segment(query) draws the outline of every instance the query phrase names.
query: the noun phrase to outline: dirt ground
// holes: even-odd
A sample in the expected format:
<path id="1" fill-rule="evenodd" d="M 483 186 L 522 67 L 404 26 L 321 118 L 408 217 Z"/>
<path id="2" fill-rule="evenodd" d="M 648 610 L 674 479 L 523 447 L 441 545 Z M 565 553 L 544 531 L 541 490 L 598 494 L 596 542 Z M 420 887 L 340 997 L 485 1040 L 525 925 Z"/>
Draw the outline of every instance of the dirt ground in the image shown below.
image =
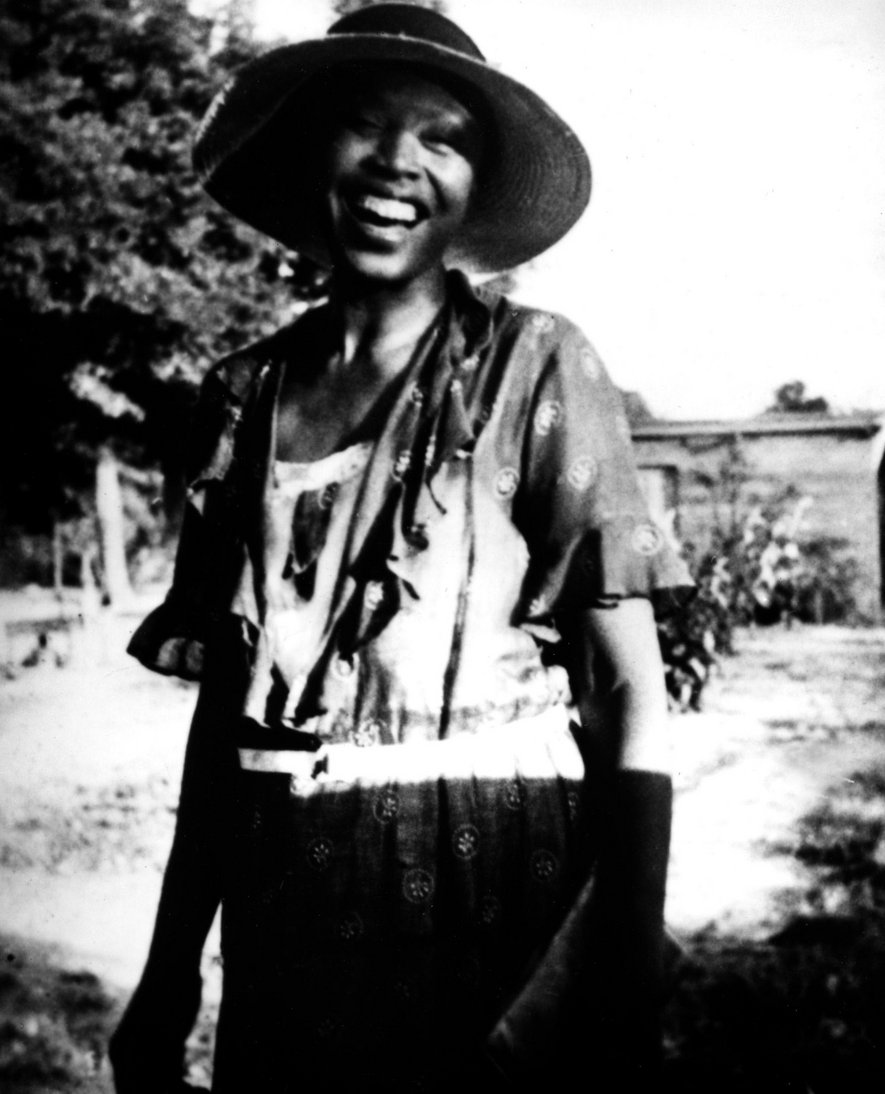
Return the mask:
<path id="1" fill-rule="evenodd" d="M 882 988 L 885 984 L 885 721 L 880 698 L 885 680 L 885 631 L 799 628 L 746 632 L 705 693 L 705 711 L 672 718 L 677 797 L 667 919 L 682 948 L 667 1013 L 668 1089 L 687 1091 L 849 1092 L 881 1089 L 883 1050 Z M 54 657 L 0 682 L 0 1089 L 13 1094 L 111 1090 L 105 1042 L 144 960 L 172 825 L 193 688 L 146 672 L 120 654 L 137 614 L 121 619 L 93 619 Z M 192 1082 L 208 1084 L 212 1020 L 219 988 L 216 934 L 204 958 L 207 984 L 203 1018 L 191 1044 Z"/>

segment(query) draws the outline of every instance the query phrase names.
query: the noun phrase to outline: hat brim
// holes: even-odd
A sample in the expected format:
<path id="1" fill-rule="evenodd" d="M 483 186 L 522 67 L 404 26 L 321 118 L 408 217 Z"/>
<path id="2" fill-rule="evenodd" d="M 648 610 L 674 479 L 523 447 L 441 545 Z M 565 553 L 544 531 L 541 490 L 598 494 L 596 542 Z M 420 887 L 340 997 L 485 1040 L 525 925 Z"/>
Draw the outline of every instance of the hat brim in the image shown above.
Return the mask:
<path id="1" fill-rule="evenodd" d="M 215 98 L 197 135 L 193 155 L 195 168 L 207 192 L 240 219 L 287 246 L 328 265 L 329 259 L 307 191 L 315 166 L 280 122 L 298 106 L 298 94 L 316 77 L 342 65 L 360 62 L 393 62 L 417 65 L 454 78 L 478 93 L 494 130 L 494 152 L 484 160 L 480 183 L 468 218 L 447 262 L 479 272 L 494 272 L 512 268 L 537 256 L 561 239 L 578 219 L 589 201 L 592 173 L 586 151 L 569 126 L 533 91 L 483 62 L 446 47 L 403 35 L 340 34 L 280 47 L 245 65 Z"/>

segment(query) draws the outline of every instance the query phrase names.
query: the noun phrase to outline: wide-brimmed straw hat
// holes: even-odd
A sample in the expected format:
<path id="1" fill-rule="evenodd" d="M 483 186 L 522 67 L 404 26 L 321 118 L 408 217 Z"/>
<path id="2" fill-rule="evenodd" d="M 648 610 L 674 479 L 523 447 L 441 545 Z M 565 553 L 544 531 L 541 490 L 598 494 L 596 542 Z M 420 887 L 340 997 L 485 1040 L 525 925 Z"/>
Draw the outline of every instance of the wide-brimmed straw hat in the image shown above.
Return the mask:
<path id="1" fill-rule="evenodd" d="M 470 213 L 448 262 L 478 271 L 498 271 L 511 268 L 545 251 L 574 225 L 589 201 L 591 174 L 587 153 L 568 125 L 534 92 L 489 65 L 474 42 L 450 20 L 434 11 L 410 4 L 394 3 L 369 6 L 338 20 L 323 38 L 280 47 L 245 65 L 215 98 L 196 136 L 194 163 L 205 189 L 223 206 L 240 219 L 294 249 L 328 263 L 316 213 L 317 151 L 297 134 L 318 102 L 310 99 L 309 88 L 340 66 L 391 63 L 413 65 L 444 84 L 457 85 L 481 103 L 481 115 L 491 132 Z"/>

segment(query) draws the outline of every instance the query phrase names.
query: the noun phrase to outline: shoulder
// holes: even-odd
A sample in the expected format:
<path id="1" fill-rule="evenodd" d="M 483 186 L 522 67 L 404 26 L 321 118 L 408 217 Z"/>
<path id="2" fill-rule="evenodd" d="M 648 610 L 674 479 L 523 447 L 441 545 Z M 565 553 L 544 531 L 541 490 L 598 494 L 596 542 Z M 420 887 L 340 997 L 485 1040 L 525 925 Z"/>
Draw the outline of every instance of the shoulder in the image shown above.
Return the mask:
<path id="1" fill-rule="evenodd" d="M 570 386 L 604 388 L 610 384 L 609 376 L 598 353 L 581 328 L 571 319 L 557 312 L 523 304 L 499 293 L 479 287 L 476 291 L 477 297 L 485 303 L 490 317 L 490 363 L 493 370 L 507 376 L 520 388 L 533 389 L 558 374 Z"/>
<path id="2" fill-rule="evenodd" d="M 517 301 L 494 290 L 480 286 L 475 290 L 477 296 L 488 307 L 494 333 L 499 337 L 520 342 L 530 342 L 536 349 L 560 352 L 591 350 L 596 357 L 595 351 L 584 332 L 573 320 L 558 312 L 531 306 Z"/>
<path id="3" fill-rule="evenodd" d="M 296 318 L 293 322 L 274 332 L 226 355 L 211 366 L 204 378 L 202 386 L 205 394 L 214 395 L 234 404 L 242 405 L 248 401 L 252 393 L 274 365 L 284 362 L 298 352 L 300 346 L 313 338 L 322 324 L 325 311 L 323 305 L 309 309 Z"/>
<path id="4" fill-rule="evenodd" d="M 289 325 L 223 357 L 209 369 L 204 377 L 192 412 L 188 442 L 188 473 L 190 482 L 223 478 L 231 464 L 232 456 L 245 421 L 262 421 L 261 409 L 275 390 L 274 380 L 287 360 L 297 352 L 301 339 L 309 335 L 316 322 L 315 313 L 321 309 L 311 309 Z"/>

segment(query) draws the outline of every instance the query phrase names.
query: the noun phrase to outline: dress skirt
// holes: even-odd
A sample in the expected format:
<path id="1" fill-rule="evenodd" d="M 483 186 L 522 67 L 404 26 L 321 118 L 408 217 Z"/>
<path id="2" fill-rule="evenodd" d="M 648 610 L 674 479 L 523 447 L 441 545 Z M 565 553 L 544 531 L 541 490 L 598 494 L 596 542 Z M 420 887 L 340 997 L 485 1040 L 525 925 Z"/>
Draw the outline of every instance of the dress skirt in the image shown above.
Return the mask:
<path id="1" fill-rule="evenodd" d="M 474 1081 L 482 1074 L 484 1041 L 554 934 L 592 869 L 594 853 L 582 760 L 566 723 L 551 731 L 530 724 L 511 734 L 508 727 L 424 746 L 388 746 L 364 751 L 372 762 L 353 771 L 353 753 L 339 766 L 333 754 L 328 775 L 309 782 L 281 771 L 241 771 L 229 877 L 222 907 L 223 998 L 218 1027 L 214 1086 L 216 1094 L 351 1090 L 432 1091 Z"/>

